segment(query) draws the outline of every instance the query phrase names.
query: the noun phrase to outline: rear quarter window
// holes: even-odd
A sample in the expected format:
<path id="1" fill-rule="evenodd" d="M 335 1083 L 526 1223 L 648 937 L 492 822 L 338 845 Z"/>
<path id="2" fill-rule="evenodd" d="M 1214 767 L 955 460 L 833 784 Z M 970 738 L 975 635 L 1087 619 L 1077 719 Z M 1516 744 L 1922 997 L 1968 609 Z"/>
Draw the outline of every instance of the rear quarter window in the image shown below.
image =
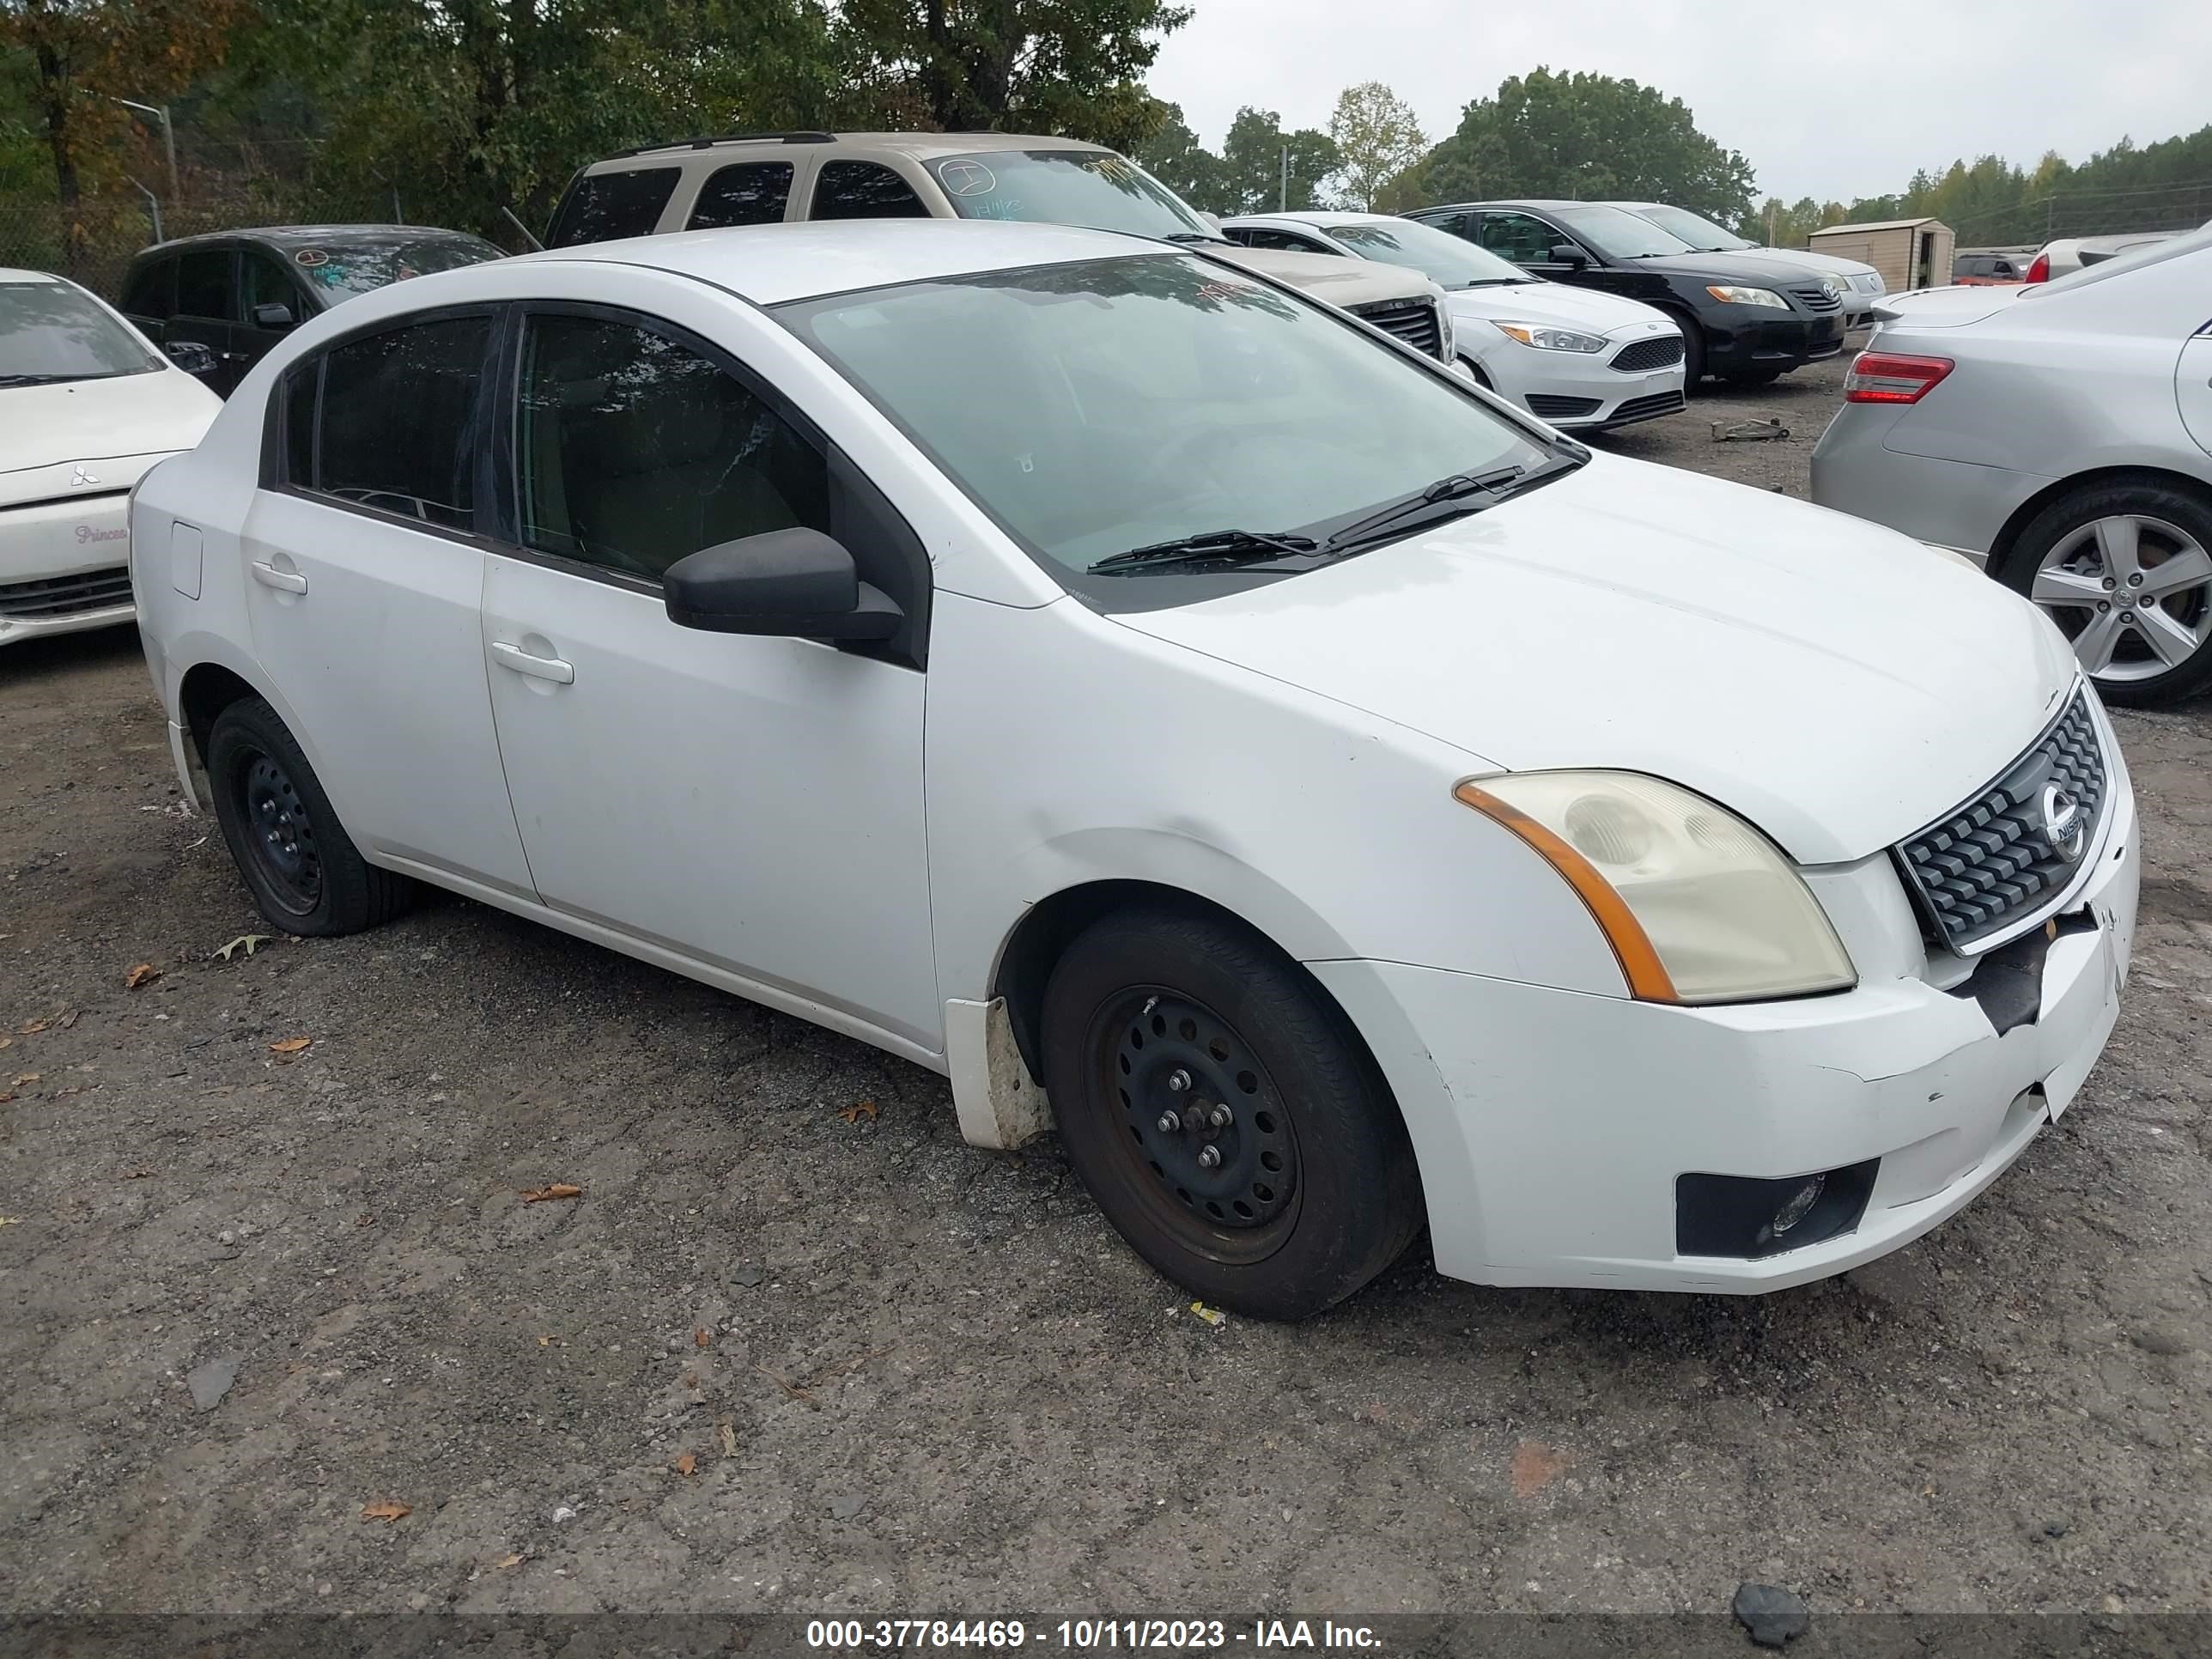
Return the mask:
<path id="1" fill-rule="evenodd" d="M 787 161 L 755 161 L 723 167 L 710 175 L 700 191 L 687 224 L 689 228 L 733 228 L 783 222 L 785 218 L 793 177 L 793 165 Z"/>
<path id="2" fill-rule="evenodd" d="M 550 246 L 568 246 L 653 234 L 680 176 L 675 167 L 654 167 L 586 175 L 575 182 L 562 203 L 549 237 Z"/>

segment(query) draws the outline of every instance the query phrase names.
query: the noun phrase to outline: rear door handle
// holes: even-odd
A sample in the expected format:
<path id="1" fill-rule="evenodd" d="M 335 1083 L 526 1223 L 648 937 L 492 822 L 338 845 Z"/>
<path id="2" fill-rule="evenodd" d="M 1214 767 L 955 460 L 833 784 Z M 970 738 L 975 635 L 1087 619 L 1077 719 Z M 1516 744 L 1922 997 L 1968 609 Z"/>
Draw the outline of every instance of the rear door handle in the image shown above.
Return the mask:
<path id="1" fill-rule="evenodd" d="M 503 666 L 514 672 L 561 684 L 572 684 L 575 678 L 574 666 L 565 659 L 535 655 L 525 651 L 518 645 L 503 641 L 494 641 L 490 647 L 495 659 Z"/>
<path id="2" fill-rule="evenodd" d="M 304 575 L 295 571 L 283 570 L 266 562 L 252 562 L 251 568 L 254 580 L 265 586 L 297 594 L 304 594 L 307 590 L 307 581 Z"/>

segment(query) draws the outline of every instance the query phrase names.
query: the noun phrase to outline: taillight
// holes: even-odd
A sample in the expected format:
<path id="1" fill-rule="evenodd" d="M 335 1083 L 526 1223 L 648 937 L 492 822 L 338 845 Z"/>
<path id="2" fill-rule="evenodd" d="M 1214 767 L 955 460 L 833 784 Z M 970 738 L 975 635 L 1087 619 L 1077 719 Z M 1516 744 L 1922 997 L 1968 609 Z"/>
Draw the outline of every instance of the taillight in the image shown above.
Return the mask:
<path id="1" fill-rule="evenodd" d="M 2051 263 L 2047 253 L 2039 253 L 2030 264 L 2021 280 L 2027 283 L 2042 283 L 2049 281 L 2051 273 L 2050 266 Z"/>
<path id="2" fill-rule="evenodd" d="M 1845 380 L 1845 400 L 1850 403 L 1912 404 L 1917 402 L 1952 371 L 1955 364 L 1949 359 L 1887 354 L 1869 350 L 1860 353 L 1851 366 Z"/>

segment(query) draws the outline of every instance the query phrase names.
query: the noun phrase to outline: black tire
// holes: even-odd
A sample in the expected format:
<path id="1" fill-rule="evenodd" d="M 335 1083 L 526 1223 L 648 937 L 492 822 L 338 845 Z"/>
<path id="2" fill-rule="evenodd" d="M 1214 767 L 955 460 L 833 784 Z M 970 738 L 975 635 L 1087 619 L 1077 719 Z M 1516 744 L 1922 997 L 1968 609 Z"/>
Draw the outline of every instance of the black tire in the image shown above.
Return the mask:
<path id="1" fill-rule="evenodd" d="M 210 730 L 205 757 L 218 822 L 239 872 L 265 918 L 289 933 L 310 936 L 343 935 L 382 924 L 408 909 L 416 893 L 412 879 L 369 866 L 347 836 L 306 757 L 273 708 L 258 697 L 233 702 L 218 714 Z"/>
<path id="2" fill-rule="evenodd" d="M 1685 394 L 1689 397 L 1697 397 L 1705 372 L 1706 349 L 1701 325 L 1691 318 L 1679 313 L 1668 313 L 1675 321 L 1682 334 L 1685 348 Z"/>
<path id="3" fill-rule="evenodd" d="M 1777 381 L 1784 371 L 1780 368 L 1765 368 L 1732 372 L 1724 378 L 1729 387 L 1742 390 L 1752 390 L 1765 386 Z"/>
<path id="4" fill-rule="evenodd" d="M 1071 1164 L 1115 1230 L 1154 1267 L 1205 1301 L 1253 1317 L 1294 1321 L 1320 1312 L 1359 1289 L 1398 1258 L 1423 1225 L 1422 1194 L 1409 1139 L 1387 1085 L 1354 1030 L 1298 966 L 1263 941 L 1224 922 L 1170 908 L 1139 908 L 1103 919 L 1079 937 L 1056 964 L 1046 991 L 1042 1031 L 1047 1089 Z M 1163 1115 L 1181 1110 L 1186 1127 L 1164 1131 Z M 1211 1170 L 1199 1163 L 1210 1146 L 1220 1158 Z M 1223 1106 L 1232 1121 L 1216 1127 L 1209 1114 Z"/>
<path id="5" fill-rule="evenodd" d="M 2137 530 L 2137 561 L 2143 574 L 2154 586 L 2158 566 L 2183 550 L 2191 539 L 2197 550 L 2212 553 L 2212 496 L 2147 474 L 2086 485 L 2060 497 L 2031 520 L 1999 556 L 1992 574 L 2015 591 L 2034 599 L 2038 577 L 2053 558 L 2101 583 L 2102 554 L 2080 540 L 2086 530 L 2103 520 L 2127 518 L 2151 521 Z M 2107 702 L 2128 706 L 2160 706 L 2188 698 L 2212 685 L 2212 585 L 2151 597 L 2148 610 L 2164 609 L 2159 622 L 2176 621 L 2205 637 L 2191 653 L 2167 667 L 2141 627 L 2124 629 L 2107 664 L 2089 672 Z M 2045 603 L 2045 611 L 2070 639 L 2078 639 L 2096 618 L 2089 608 Z M 2124 578 L 2116 578 L 2115 594 L 2129 591 Z"/>

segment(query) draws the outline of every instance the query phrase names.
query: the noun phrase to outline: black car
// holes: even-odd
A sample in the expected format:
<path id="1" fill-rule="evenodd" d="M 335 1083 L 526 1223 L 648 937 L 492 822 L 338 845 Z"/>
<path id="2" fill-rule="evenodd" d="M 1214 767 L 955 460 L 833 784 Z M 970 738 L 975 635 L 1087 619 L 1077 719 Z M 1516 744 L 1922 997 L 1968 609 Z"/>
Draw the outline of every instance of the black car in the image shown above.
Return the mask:
<path id="1" fill-rule="evenodd" d="M 503 258 L 503 250 L 475 235 L 426 227 L 356 225 L 265 228 L 205 234 L 162 242 L 136 255 L 125 276 L 119 309 L 146 334 L 221 395 L 228 396 L 251 367 L 299 322 L 344 300 L 408 277 Z"/>
<path id="2" fill-rule="evenodd" d="M 1606 204 L 1565 200 L 1463 204 L 1419 210 L 1406 216 L 1462 236 L 1533 272 L 1564 283 L 1612 292 L 1666 310 L 1680 322 L 1686 348 L 1686 376 L 1692 388 L 1709 373 L 1736 385 L 1755 386 L 1842 350 L 1845 331 L 1841 289 L 1836 278 L 1807 269 L 1698 250 L 1639 216 Z"/>

